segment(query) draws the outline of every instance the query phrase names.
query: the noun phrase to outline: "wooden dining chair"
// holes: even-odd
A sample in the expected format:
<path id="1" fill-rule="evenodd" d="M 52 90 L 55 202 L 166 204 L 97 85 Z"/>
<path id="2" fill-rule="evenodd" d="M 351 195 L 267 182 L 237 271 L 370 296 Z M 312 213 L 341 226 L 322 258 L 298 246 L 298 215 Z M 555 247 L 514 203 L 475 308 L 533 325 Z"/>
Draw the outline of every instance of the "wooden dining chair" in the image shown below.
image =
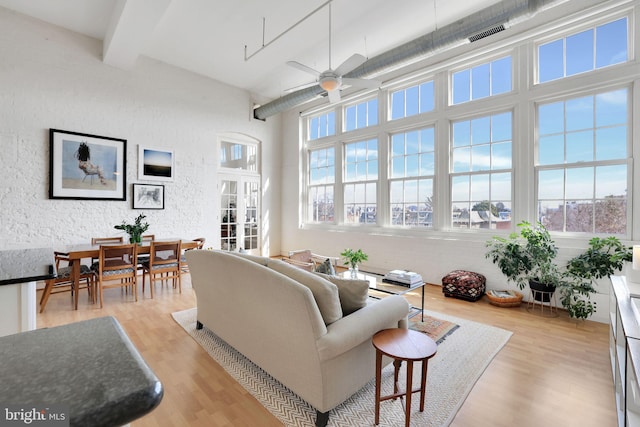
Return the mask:
<path id="1" fill-rule="evenodd" d="M 206 238 L 202 237 L 198 237 L 200 238 L 194 238 L 192 241 L 197 242 L 197 246 L 194 248 L 185 249 L 184 252 L 191 250 L 196 249 L 200 250 L 203 249 Z M 188 273 L 189 271 L 188 263 L 187 263 L 185 254 L 183 253 L 181 256 L 181 268 L 183 273 Z"/>
<path id="2" fill-rule="evenodd" d="M 142 272 L 142 263 L 149 260 L 149 254 L 139 254 L 138 257 L 138 270 Z M 143 244 L 145 242 L 149 243 L 155 240 L 155 235 L 153 234 L 146 234 L 148 235 L 143 235 L 141 236 Z"/>
<path id="3" fill-rule="evenodd" d="M 97 271 L 98 289 L 101 309 L 103 306 L 103 289 L 121 287 L 132 287 L 135 300 L 138 301 L 137 288 L 137 244 L 122 244 L 120 245 L 101 245 L 100 247 Z"/>
<path id="4" fill-rule="evenodd" d="M 57 278 L 46 280 L 45 285 L 40 301 L 40 313 L 43 313 L 49 298 L 53 294 L 65 292 L 70 292 L 73 298 L 73 306 L 76 311 L 78 307 L 78 293 L 74 292 L 72 278 L 72 268 L 70 264 L 69 259 L 64 253 L 58 252 L 54 252 L 55 262 L 57 273 Z M 96 279 L 94 272 L 87 266 L 82 263 L 80 273 L 80 284 L 78 292 L 82 289 L 87 289 L 90 301 L 95 303 Z"/>
<path id="5" fill-rule="evenodd" d="M 144 296 L 145 282 L 145 277 L 148 273 L 149 277 L 151 299 L 154 295 L 154 282 L 157 280 L 172 280 L 174 289 L 177 286 L 181 294 L 181 240 L 175 241 L 155 241 L 151 242 L 150 251 L 150 257 L 148 261 L 142 263 L 143 269 L 142 291 Z"/>

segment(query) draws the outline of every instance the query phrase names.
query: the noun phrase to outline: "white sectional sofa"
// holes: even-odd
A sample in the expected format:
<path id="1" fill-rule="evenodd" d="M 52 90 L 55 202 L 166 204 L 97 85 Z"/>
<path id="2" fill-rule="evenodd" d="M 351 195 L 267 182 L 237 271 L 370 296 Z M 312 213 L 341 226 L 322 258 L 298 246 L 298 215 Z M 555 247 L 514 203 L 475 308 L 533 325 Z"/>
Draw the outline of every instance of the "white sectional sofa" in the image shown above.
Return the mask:
<path id="1" fill-rule="evenodd" d="M 375 376 L 375 351 L 371 343 L 372 336 L 379 330 L 394 327 L 406 328 L 409 305 L 403 297 L 392 296 L 373 302 L 366 299 L 366 285 L 362 296 L 362 283 L 332 279 L 337 285 L 317 274 L 305 271 L 275 259 L 210 250 L 193 250 L 186 254 L 197 299 L 198 327 L 205 326 L 310 404 L 317 410 L 316 426 L 324 426 L 328 422 L 329 411 L 347 399 Z"/>

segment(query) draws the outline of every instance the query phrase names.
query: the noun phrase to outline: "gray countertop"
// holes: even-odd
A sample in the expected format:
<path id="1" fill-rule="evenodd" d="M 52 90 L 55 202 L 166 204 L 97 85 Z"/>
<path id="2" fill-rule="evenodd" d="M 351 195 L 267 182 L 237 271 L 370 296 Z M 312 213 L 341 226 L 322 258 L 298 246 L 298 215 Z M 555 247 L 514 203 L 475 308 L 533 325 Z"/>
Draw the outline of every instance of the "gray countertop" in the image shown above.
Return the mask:
<path id="1" fill-rule="evenodd" d="M 154 409 L 160 402 L 163 396 L 162 384 L 142 358 L 114 317 L 103 317 L 56 327 L 48 328 L 0 337 L 0 405 L 17 405 L 21 408 L 41 410 L 40 406 L 67 407 L 70 426 L 120 426 L 138 418 Z"/>
<path id="2" fill-rule="evenodd" d="M 54 262 L 54 251 L 50 248 L 41 248 L 37 249 L 0 250 L 0 285 L 5 285 L 50 279 L 56 277 Z"/>

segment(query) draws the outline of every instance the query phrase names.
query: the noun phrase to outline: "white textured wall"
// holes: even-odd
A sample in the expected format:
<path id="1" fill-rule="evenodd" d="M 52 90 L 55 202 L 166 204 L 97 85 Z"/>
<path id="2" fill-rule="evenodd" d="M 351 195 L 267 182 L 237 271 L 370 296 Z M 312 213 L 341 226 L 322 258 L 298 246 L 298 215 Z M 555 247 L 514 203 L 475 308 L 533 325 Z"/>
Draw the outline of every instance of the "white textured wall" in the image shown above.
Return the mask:
<path id="1" fill-rule="evenodd" d="M 280 117 L 274 117 L 265 122 L 250 119 L 251 98 L 247 92 L 148 58 L 139 58 L 134 69 L 125 71 L 101 63 L 102 42 L 0 8 L 0 222 L 0 249 L 37 246 L 50 247 L 67 243 L 88 242 L 91 237 L 116 235 L 121 232 L 112 228 L 124 219 L 132 220 L 141 212 L 146 213 L 151 226 L 148 232 L 167 237 L 207 237 L 209 246 L 220 247 L 217 240 L 219 223 L 217 189 L 216 136 L 228 132 L 240 132 L 262 141 L 263 188 L 279 186 L 280 171 Z M 49 161 L 49 128 L 127 139 L 127 201 L 81 201 L 48 199 Z M 138 145 L 173 149 L 176 162 L 175 181 L 165 183 L 165 210 L 131 210 L 131 184 L 137 181 L 137 158 Z M 279 252 L 279 217 L 280 202 L 278 191 L 266 191 L 263 200 L 263 212 L 270 235 L 264 253 Z"/>

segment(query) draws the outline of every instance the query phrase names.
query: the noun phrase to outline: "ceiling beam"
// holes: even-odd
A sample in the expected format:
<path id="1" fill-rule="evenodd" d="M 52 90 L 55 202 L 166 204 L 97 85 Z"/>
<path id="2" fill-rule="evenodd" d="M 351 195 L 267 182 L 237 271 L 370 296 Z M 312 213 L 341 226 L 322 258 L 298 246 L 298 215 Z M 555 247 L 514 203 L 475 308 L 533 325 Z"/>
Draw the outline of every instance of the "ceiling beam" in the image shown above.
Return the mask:
<path id="1" fill-rule="evenodd" d="M 117 0 L 103 43 L 103 62 L 122 69 L 129 69 L 133 67 L 145 44 L 164 15 L 172 0 Z"/>

